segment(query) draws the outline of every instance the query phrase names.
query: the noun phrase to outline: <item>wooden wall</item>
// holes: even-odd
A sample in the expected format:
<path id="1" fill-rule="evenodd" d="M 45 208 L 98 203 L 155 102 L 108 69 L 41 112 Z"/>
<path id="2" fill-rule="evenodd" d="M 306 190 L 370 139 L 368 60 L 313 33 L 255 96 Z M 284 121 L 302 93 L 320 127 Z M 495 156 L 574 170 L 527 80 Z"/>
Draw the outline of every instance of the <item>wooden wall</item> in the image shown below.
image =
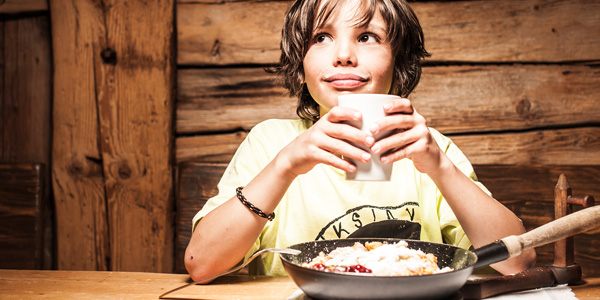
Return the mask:
<path id="1" fill-rule="evenodd" d="M 471 160 L 483 181 L 502 202 L 518 213 L 529 230 L 553 219 L 554 186 L 560 172 L 566 172 L 575 194 L 600 194 L 600 2 L 582 0 L 526 1 L 416 1 L 411 3 L 424 28 L 426 49 L 434 55 L 426 61 L 421 83 L 410 97 L 417 110 L 427 118 L 429 124 L 452 138 Z M 180 1 L 177 6 L 178 70 L 176 113 L 176 161 L 179 165 L 176 270 L 183 273 L 182 254 L 189 237 L 192 216 L 204 200 L 214 193 L 215 181 L 248 130 L 258 122 L 270 118 L 294 118 L 296 101 L 284 95 L 285 91 L 273 82 L 273 77 L 262 70 L 265 65 L 276 63 L 279 56 L 279 42 L 283 16 L 290 1 Z M 576 247 L 582 253 L 575 259 L 584 263 L 584 275 L 600 275 L 597 242 L 600 231 L 577 236 Z M 541 264 L 550 263 L 553 253 L 550 245 L 538 250 Z"/>
<path id="2" fill-rule="evenodd" d="M 172 271 L 184 272 L 182 254 L 190 235 L 191 217 L 208 197 L 215 193 L 215 181 L 250 128 L 266 118 L 295 118 L 296 99 L 290 99 L 262 68 L 277 61 L 282 20 L 290 1 L 250 1 L 194 0 L 159 1 L 150 7 L 140 1 L 103 1 L 99 7 L 94 1 L 44 0 L 0 0 L 0 158 L 2 163 L 39 162 L 46 164 L 46 180 L 52 177 L 56 205 L 58 249 L 43 263 L 57 259 L 56 268 L 109 270 Z M 425 64 L 422 81 L 410 98 L 432 126 L 451 137 L 472 160 L 481 178 L 498 199 L 517 212 L 529 229 L 551 221 L 553 190 L 559 173 L 566 172 L 575 196 L 590 194 L 600 198 L 600 3 L 596 1 L 570 0 L 476 1 L 411 1 L 424 29 L 427 49 L 434 55 Z M 600 275 L 598 254 L 600 231 L 576 236 L 577 261 L 584 265 L 584 275 Z M 540 265 L 551 260 L 552 247 L 539 248 Z M 177 208 L 173 205 L 172 179 L 176 177 Z M 173 229 L 173 212 L 178 219 Z M 52 236 L 52 224 L 45 225 Z"/>
<path id="3" fill-rule="evenodd" d="M 54 237 L 56 251 L 49 253 L 48 268 L 83 270 L 114 270 L 171 272 L 173 268 L 173 199 L 173 122 L 175 83 L 175 2 L 171 0 L 149 2 L 141 1 L 1 0 L 0 8 L 0 163 L 40 163 L 46 192 L 53 188 L 54 207 L 47 207 L 56 214 L 45 216 L 44 221 L 56 221 L 45 226 L 51 250 Z M 18 214 L 23 203 L 15 203 L 14 189 L 0 191 L 2 214 L 6 211 Z M 2 215 L 0 234 L 2 240 L 13 232 L 3 228 L 17 225 Z M 3 172 L 9 167 L 24 169 L 26 164 L 7 167 L 3 164 Z"/>
<path id="4" fill-rule="evenodd" d="M 28 9 L 22 14 L 9 14 L 4 11 L 11 11 L 9 3 L 0 7 L 0 162 L 13 163 L 33 162 L 48 164 L 50 160 L 50 153 L 49 148 L 51 137 L 50 125 L 51 121 L 51 70 L 52 66 L 50 46 L 49 15 L 45 12 L 32 11 Z"/>
<path id="5" fill-rule="evenodd" d="M 8 191 L 1 189 L 2 195 L 0 200 L 4 205 L 9 198 L 20 199 L 15 205 L 20 208 L 31 207 L 33 213 L 27 216 L 24 210 L 4 206 L 0 210 L 4 213 L 0 219 L 0 228 L 8 228 L 9 232 L 0 229 L 0 240 L 9 241 L 18 235 L 15 240 L 19 244 L 23 237 L 35 237 L 42 240 L 27 242 L 12 257 L 5 251 L 0 259 L 0 267 L 21 268 L 51 268 L 53 264 L 53 252 L 52 209 L 49 186 L 50 178 L 51 108 L 51 76 L 52 64 L 50 42 L 49 15 L 43 1 L 0 1 L 0 163 L 4 172 L 9 169 L 22 171 L 6 182 L 24 189 Z M 34 187 L 39 189 L 39 197 L 30 197 Z M 11 220 L 26 220 L 16 227 Z M 44 226 L 34 226 L 38 221 L 43 222 Z M 6 184 L 2 188 L 10 188 Z M 33 184 L 34 178 L 38 180 Z"/>

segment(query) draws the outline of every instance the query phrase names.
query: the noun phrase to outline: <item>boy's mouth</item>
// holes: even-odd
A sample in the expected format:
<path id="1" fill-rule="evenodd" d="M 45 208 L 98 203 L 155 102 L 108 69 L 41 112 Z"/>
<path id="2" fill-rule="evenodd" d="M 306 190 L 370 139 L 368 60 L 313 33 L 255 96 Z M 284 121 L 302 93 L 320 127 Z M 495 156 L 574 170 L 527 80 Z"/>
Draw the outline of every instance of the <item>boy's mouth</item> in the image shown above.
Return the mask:
<path id="1" fill-rule="evenodd" d="M 336 88 L 341 89 L 353 89 L 365 85 L 370 77 L 351 73 L 337 73 L 339 74 L 327 75 L 322 79 L 331 85 Z"/>

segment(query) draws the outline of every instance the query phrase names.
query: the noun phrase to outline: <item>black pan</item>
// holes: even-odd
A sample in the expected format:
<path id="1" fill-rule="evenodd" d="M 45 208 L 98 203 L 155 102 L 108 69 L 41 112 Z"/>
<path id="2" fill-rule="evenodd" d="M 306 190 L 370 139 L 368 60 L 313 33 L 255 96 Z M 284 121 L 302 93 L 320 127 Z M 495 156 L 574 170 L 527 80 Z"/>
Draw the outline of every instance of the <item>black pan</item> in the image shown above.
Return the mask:
<path id="1" fill-rule="evenodd" d="M 585 209 L 554 221 L 519 236 L 509 236 L 495 243 L 470 251 L 450 245 L 412 240 L 405 240 L 411 248 L 434 254 L 438 259 L 439 268 L 450 267 L 455 271 L 436 274 L 417 276 L 377 276 L 358 274 L 326 272 L 302 267 L 302 263 L 310 261 L 321 252 L 328 253 L 339 247 L 351 246 L 356 242 L 378 241 L 397 242 L 401 239 L 388 239 L 366 238 L 312 241 L 289 246 L 302 252 L 298 255 L 280 254 L 285 270 L 302 291 L 308 296 L 315 299 L 423 299 L 443 299 L 456 294 L 474 270 L 518 255 L 525 250 L 550 243 L 600 226 L 600 206 Z"/>

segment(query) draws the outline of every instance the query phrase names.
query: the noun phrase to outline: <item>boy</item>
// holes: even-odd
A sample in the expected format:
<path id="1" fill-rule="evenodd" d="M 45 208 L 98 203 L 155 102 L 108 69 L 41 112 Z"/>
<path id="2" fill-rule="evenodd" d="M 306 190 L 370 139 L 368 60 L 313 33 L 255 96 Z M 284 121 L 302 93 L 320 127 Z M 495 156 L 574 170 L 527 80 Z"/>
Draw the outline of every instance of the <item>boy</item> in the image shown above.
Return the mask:
<path id="1" fill-rule="evenodd" d="M 421 73 L 420 60 L 429 54 L 424 49 L 422 30 L 414 13 L 403 0 L 298 0 L 293 3 L 285 18 L 281 44 L 282 52 L 280 63 L 275 69 L 281 76 L 290 93 L 299 97 L 298 114 L 302 120 L 267 120 L 253 128 L 234 156 L 218 186 L 219 194 L 210 200 L 194 219 L 195 229 L 186 252 L 185 262 L 192 279 L 197 280 L 227 270 L 259 249 L 275 247 L 284 248 L 292 244 L 318 239 L 330 239 L 354 236 L 388 236 L 412 238 L 451 244 L 465 248 L 479 247 L 509 235 L 522 234 L 524 229 L 519 219 L 509 210 L 491 197 L 482 185 L 477 182 L 470 163 L 452 141 L 426 125 L 425 120 L 406 98 L 390 101 L 384 107 L 389 116 L 371 125 L 370 134 L 343 123 L 349 120 L 358 120 L 362 117 L 358 111 L 337 106 L 337 96 L 350 93 L 396 94 L 407 97 L 417 84 Z M 382 154 L 381 161 L 394 164 L 391 182 L 345 181 L 343 172 L 354 172 L 357 168 L 342 156 L 365 162 L 371 159 L 370 153 L 353 146 L 351 142 L 365 145 L 373 152 Z M 516 258 L 492 265 L 495 269 L 504 274 L 520 272 L 532 266 L 536 256 L 533 249 Z M 277 256 L 269 256 L 249 270 L 255 274 L 281 275 L 285 273 Z M 395 134 L 377 141 L 372 136 L 382 130 L 393 130 Z"/>

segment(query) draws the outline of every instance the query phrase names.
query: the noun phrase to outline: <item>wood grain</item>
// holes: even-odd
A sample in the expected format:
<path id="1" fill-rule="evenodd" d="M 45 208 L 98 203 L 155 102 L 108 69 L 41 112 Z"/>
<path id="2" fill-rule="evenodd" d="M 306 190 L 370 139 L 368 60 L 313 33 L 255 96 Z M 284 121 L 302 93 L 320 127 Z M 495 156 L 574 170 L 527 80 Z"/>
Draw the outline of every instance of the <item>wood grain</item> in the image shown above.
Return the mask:
<path id="1" fill-rule="evenodd" d="M 0 90 L 0 162 L 13 163 L 40 164 L 46 166 L 51 166 L 50 151 L 51 147 L 52 85 L 52 67 L 49 19 L 47 15 L 37 14 L 4 17 L 0 22 Z M 45 221 L 45 232 L 39 232 L 44 239 L 43 246 L 44 257 L 35 257 L 44 264 L 35 266 L 39 268 L 51 268 L 53 260 L 53 217 L 53 208 L 50 199 L 50 189 L 44 188 L 41 203 L 46 206 L 41 210 L 47 215 L 39 218 Z M 41 168 L 40 180 L 45 187 L 50 186 L 50 167 Z M 17 245 L 10 245 L 9 248 L 20 247 Z M 24 255 L 30 251 L 24 251 Z"/>
<path id="2" fill-rule="evenodd" d="M 588 124 L 600 124 L 600 105 L 591 99 L 600 98 L 600 69 L 583 65 L 553 65 L 471 66 L 424 67 L 422 80 L 410 98 L 418 112 L 426 117 L 429 125 L 445 133 L 490 132 Z M 267 73 L 261 68 L 210 68 L 206 69 L 182 69 L 178 71 L 177 132 L 183 134 L 243 129 L 248 130 L 260 121 L 271 118 L 296 118 L 295 111 L 297 99 L 288 97 L 272 75 Z"/>
<path id="3" fill-rule="evenodd" d="M 157 299 L 159 295 L 169 290 L 185 284 L 189 282 L 189 276 L 181 274 L 166 274 L 142 272 L 103 272 L 81 271 L 40 271 L 0 270 L 0 282 L 2 282 L 2 300 L 20 300 L 39 299 L 41 295 L 45 299 L 109 300 L 116 299 L 128 300 Z M 285 299 L 293 294 L 298 288 L 288 276 L 249 276 L 232 275 L 219 278 L 209 285 L 199 285 L 191 286 L 172 295 L 175 299 L 194 299 L 215 300 L 219 299 L 262 300 L 278 300 Z"/>
<path id="4" fill-rule="evenodd" d="M 423 28 L 427 49 L 433 54 L 431 61 L 510 62 L 561 62 L 599 60 L 600 41 L 597 37 L 600 20 L 600 3 L 584 0 L 534 1 L 504 1 L 488 1 L 410 2 Z M 259 63 L 276 63 L 279 58 L 279 45 L 284 15 L 291 1 L 217 1 L 179 1 L 177 8 L 178 48 L 178 65 L 217 65 Z"/>
<path id="5" fill-rule="evenodd" d="M 60 269 L 111 270 L 125 270 L 170 272 L 173 265 L 173 231 L 172 222 L 174 201 L 172 183 L 172 113 L 174 98 L 174 43 L 173 20 L 174 2 L 168 0 L 149 3 L 137 1 L 104 1 L 99 5 L 94 1 L 76 1 L 56 0 L 51 3 L 53 37 L 55 70 L 54 178 L 58 225 L 58 265 Z"/>
<path id="6" fill-rule="evenodd" d="M 100 136 L 99 143 L 102 153 L 103 171 L 109 223 L 112 270 L 170 272 L 173 266 L 173 229 L 172 225 L 174 202 L 172 182 L 173 178 L 171 159 L 173 149 L 172 122 L 175 80 L 174 23 L 174 2 L 170 0 L 148 2 L 140 1 L 109 1 L 102 15 L 106 29 L 105 36 L 98 39 L 94 65 Z"/>
<path id="7" fill-rule="evenodd" d="M 459 136 L 450 136 L 453 140 L 466 155 L 473 164 L 526 164 L 571 165 L 600 165 L 600 127 L 590 127 L 535 130 L 526 132 L 487 134 L 478 134 Z"/>
<path id="8" fill-rule="evenodd" d="M 51 115 L 52 94 L 51 73 L 52 66 L 49 31 L 49 19 L 45 15 L 19 18 L 8 18 L 2 22 L 4 27 L 3 34 L 0 38 L 4 41 L 0 46 L 3 53 L 3 62 L 0 66 L 2 70 L 4 80 L 0 81 L 2 85 L 0 89 L 0 105 L 2 109 L 0 113 L 0 161 L 7 162 L 35 162 L 50 165 Z"/>
<path id="9" fill-rule="evenodd" d="M 428 67 L 424 68 L 422 79 L 410 98 L 418 112 L 427 118 L 428 124 L 447 134 L 473 132 L 477 133 L 545 128 L 569 127 L 588 124 L 600 125 L 600 107 L 593 99 L 600 98 L 600 69 L 592 66 L 580 65 L 530 65 L 515 64 L 505 65 Z"/>
<path id="10" fill-rule="evenodd" d="M 44 253 L 44 211 L 46 203 L 44 179 L 45 169 L 42 164 L 9 164 L 1 163 L 0 168 L 0 268 L 7 269 L 39 269 L 43 267 Z"/>
<path id="11" fill-rule="evenodd" d="M 600 165 L 600 127 L 583 127 L 579 128 L 536 130 L 524 132 L 514 132 L 491 134 L 448 135 L 474 164 L 520 164 L 581 165 Z M 231 133 L 189 136 L 181 136 L 176 139 L 176 162 L 194 161 L 217 162 L 229 162 L 235 151 L 246 135 L 245 131 Z M 597 178 L 597 174 L 590 177 Z"/>
<path id="12" fill-rule="evenodd" d="M 225 163 L 229 162 L 242 141 L 248 134 L 244 131 L 238 131 L 233 133 L 201 135 L 187 137 L 187 136 L 178 137 L 175 144 L 176 152 L 176 163 L 190 161 L 217 162 Z"/>
<path id="13" fill-rule="evenodd" d="M 551 209 L 551 213 L 538 214 L 542 218 L 553 218 L 554 194 L 554 189 L 561 173 L 565 174 L 572 189 L 573 196 L 580 197 L 587 195 L 600 195 L 600 187 L 597 183 L 597 177 L 600 172 L 600 165 L 581 166 L 577 165 L 556 165 L 552 164 L 544 165 L 480 164 L 474 164 L 474 169 L 479 179 L 492 193 L 495 198 L 512 208 L 517 205 L 525 207 L 547 206 Z M 536 222 L 525 222 L 529 226 L 536 227 L 546 223 L 548 219 L 540 219 Z M 508 187 L 519 187 L 519 191 L 515 192 Z M 535 215 L 524 210 L 525 215 Z"/>
<path id="14" fill-rule="evenodd" d="M 268 74 L 261 68 L 228 68 L 226 69 L 184 69 L 178 71 L 178 97 L 176 107 L 177 114 L 176 129 L 177 133 L 194 133 L 206 131 L 227 131 L 237 129 L 248 129 L 263 120 L 270 118 L 295 118 L 297 99 L 288 97 L 272 75 Z"/>
<path id="15" fill-rule="evenodd" d="M 93 41 L 104 32 L 98 13 L 88 1 L 73 2 L 65 1 L 50 1 L 51 19 L 52 23 L 54 76 L 53 81 L 53 116 L 52 177 L 56 212 L 57 268 L 67 270 L 110 270 L 109 232 L 102 169 L 101 152 L 98 146 L 99 136 L 96 90 L 93 73 L 95 67 L 93 57 L 98 54 Z"/>
<path id="16" fill-rule="evenodd" d="M 48 0 L 2 0 L 0 3 L 0 14 L 15 14 L 33 12 L 44 11 L 48 10 Z"/>
<path id="17" fill-rule="evenodd" d="M 177 3 L 177 29 L 178 51 L 177 64 L 182 65 L 220 65 L 242 63 L 270 63 L 278 61 L 280 53 L 279 46 L 284 15 L 291 2 L 287 1 L 274 1 L 258 2 L 242 1 L 237 3 L 227 2 L 216 5 L 212 3 Z"/>
<path id="18" fill-rule="evenodd" d="M 3 83 L 4 81 L 4 75 L 5 71 L 3 66 L 5 65 L 4 52 L 4 46 L 5 42 L 4 35 L 4 22 L 0 21 L 0 32 L 2 32 L 2 36 L 0 39 L 0 67 L 0 80 L 2 91 L 6 90 L 6 89 Z M 3 116 L 3 121 L 5 112 L 4 103 L 4 92 L 0 92 L 0 116 Z M 4 126 L 6 126 L 4 122 L 0 122 L 0 145 L 4 145 Z M 1 157 L 4 155 L 0 153 Z M 0 150 L 2 152 L 5 150 Z"/>

